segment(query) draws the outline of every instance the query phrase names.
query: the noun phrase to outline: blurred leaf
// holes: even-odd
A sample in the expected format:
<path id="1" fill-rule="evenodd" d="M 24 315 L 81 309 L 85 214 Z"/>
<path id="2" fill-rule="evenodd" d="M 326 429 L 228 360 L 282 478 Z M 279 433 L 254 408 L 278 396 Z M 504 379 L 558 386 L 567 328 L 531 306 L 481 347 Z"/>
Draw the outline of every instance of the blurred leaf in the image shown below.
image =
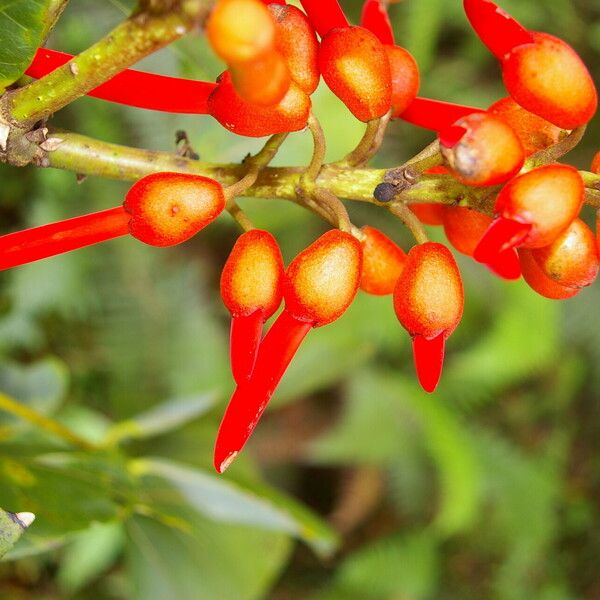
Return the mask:
<path id="1" fill-rule="evenodd" d="M 401 45 L 406 47 L 414 56 L 417 61 L 422 72 L 427 72 L 433 62 L 440 29 L 443 23 L 445 3 L 441 0 L 420 0 L 409 4 L 408 18 L 406 21 L 404 30 L 406 34 L 403 38 Z"/>
<path id="2" fill-rule="evenodd" d="M 437 542 L 432 533 L 427 530 L 384 538 L 355 552 L 342 563 L 335 579 L 335 586 L 366 599 L 409 598 L 413 600 L 428 598 L 435 591 L 439 572 Z"/>
<path id="3" fill-rule="evenodd" d="M 522 281 L 501 286 L 504 293 L 500 305 L 494 312 L 494 317 L 487 332 L 465 351 L 448 357 L 448 363 L 439 389 L 450 396 L 460 407 L 469 408 L 495 400 L 499 391 L 541 373 L 553 363 L 559 350 L 559 340 L 557 330 L 559 307 L 557 302 L 543 298 L 535 294 Z"/>
<path id="4" fill-rule="evenodd" d="M 0 363 L 0 392 L 14 398 L 39 413 L 45 415 L 51 415 L 56 411 L 64 397 L 68 383 L 68 373 L 63 363 L 56 358 L 48 358 L 26 366 L 22 366 L 7 361 Z M 24 423 L 4 412 L 0 411 L 0 423 Z"/>
<path id="5" fill-rule="evenodd" d="M 335 462 L 346 461 L 362 462 L 366 460 L 384 463 L 393 461 L 402 444 L 408 430 L 416 424 L 424 438 L 423 445 L 438 469 L 440 480 L 440 505 L 435 523 L 440 533 L 449 535 L 469 526 L 476 516 L 480 498 L 479 479 L 479 463 L 476 450 L 472 445 L 469 432 L 444 403 L 443 394 L 430 395 L 422 392 L 415 382 L 390 371 L 381 370 L 364 372 L 354 377 L 346 411 L 338 425 L 327 435 L 319 439 L 314 445 L 314 455 L 318 460 Z"/>
<path id="6" fill-rule="evenodd" d="M 144 517 L 134 517 L 127 522 L 128 543 L 127 550 L 129 579 L 132 589 L 126 596 L 132 600 L 164 600 L 170 598 L 181 600 L 256 600 L 262 598 L 283 566 L 290 548 L 288 537 L 258 529 L 212 522 L 201 518 L 197 515 L 186 515 L 186 520 L 192 524 L 192 530 L 188 533 Z"/>
<path id="7" fill-rule="evenodd" d="M 2 558 L 14 545 L 19 539 L 27 528 L 28 528 L 36 517 L 31 513 L 20 513 L 16 514 L 0 509 L 0 558 Z"/>
<path id="8" fill-rule="evenodd" d="M 387 464 L 403 447 L 405 430 L 410 427 L 405 410 L 398 398 L 398 388 L 393 384 L 387 384 L 379 377 L 368 371 L 358 373 L 351 378 L 347 388 L 343 413 L 333 428 L 315 441 L 311 448 L 310 457 L 315 460 L 327 464 Z M 377 435 L 373 436 L 375 430 Z"/>
<path id="9" fill-rule="evenodd" d="M 45 539 L 59 537 L 68 532 L 87 528 L 94 521 L 106 521 L 116 518 L 118 508 L 115 499 L 126 491 L 117 470 L 108 463 L 91 455 L 71 455 L 67 453 L 54 453 L 33 458 L 25 457 L 18 461 L 10 458 L 0 459 L 0 472 L 3 477 L 4 485 L 0 486 L 0 504 L 7 506 L 22 506 L 36 514 L 36 532 Z"/>
<path id="10" fill-rule="evenodd" d="M 499 572 L 496 584 L 502 591 L 502 598 L 531 597 L 535 595 L 535 582 L 531 580 L 531 572 L 541 567 L 545 562 L 549 544 L 558 531 L 560 519 L 557 509 L 559 487 L 558 472 L 540 458 L 526 455 L 513 445 L 493 434 L 481 431 L 476 440 L 479 455 L 487 475 L 485 479 L 486 496 L 492 507 L 485 516 L 489 542 L 502 545 L 506 548 L 505 560 Z M 521 589 L 521 596 L 513 591 Z"/>
<path id="11" fill-rule="evenodd" d="M 125 540 L 122 523 L 114 522 L 100 524 L 95 523 L 89 528 L 72 536 L 63 553 L 57 577 L 57 581 L 61 589 L 68 594 L 72 594 L 85 586 L 99 576 L 113 564 L 123 549 Z"/>
<path id="12" fill-rule="evenodd" d="M 309 511 L 291 499 L 269 489 L 265 486 L 247 486 L 210 474 L 165 460 L 145 458 L 137 460 L 130 465 L 134 473 L 162 478 L 176 489 L 196 511 L 216 521 L 243 524 L 285 533 L 296 537 L 304 541 L 318 553 L 325 555 L 329 554 L 335 549 L 337 542 L 335 534 L 329 527 Z"/>
<path id="13" fill-rule="evenodd" d="M 204 414 L 213 407 L 216 401 L 216 395 L 211 393 L 198 396 L 179 398 L 162 403 L 145 412 L 125 421 L 114 424 L 107 434 L 107 439 L 110 444 L 114 444 L 126 439 L 145 439 L 172 431 Z"/>
<path id="14" fill-rule="evenodd" d="M 0 38 L 3 42 L 0 46 L 0 93 L 8 86 L 17 80 L 29 65 L 37 48 L 40 44 L 42 34 L 44 26 L 44 18 L 48 3 L 48 0 L 20 0 L 4 2 L 0 5 Z"/>

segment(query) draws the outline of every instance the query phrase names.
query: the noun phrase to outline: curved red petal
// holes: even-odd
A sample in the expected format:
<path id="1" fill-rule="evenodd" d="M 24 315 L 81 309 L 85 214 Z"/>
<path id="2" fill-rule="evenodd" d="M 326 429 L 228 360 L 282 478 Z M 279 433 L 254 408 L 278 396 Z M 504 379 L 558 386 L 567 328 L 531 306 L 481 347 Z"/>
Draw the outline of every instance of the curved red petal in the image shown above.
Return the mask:
<path id="1" fill-rule="evenodd" d="M 131 217 L 121 205 L 114 208 L 5 235 L 0 237 L 0 270 L 6 269 L 42 259 L 121 236 L 129 233 L 129 222 Z"/>
<path id="2" fill-rule="evenodd" d="M 258 349 L 261 339 L 264 320 L 262 311 L 258 310 L 249 315 L 239 316 L 232 316 L 230 335 L 230 356 L 232 373 L 237 384 L 241 384 L 250 377 L 254 368 Z"/>
<path id="3" fill-rule="evenodd" d="M 517 252 L 514 248 L 510 248 L 499 253 L 496 257 L 496 259 L 486 265 L 491 271 L 500 277 L 507 280 L 516 280 L 520 278 L 522 274 L 520 261 Z"/>
<path id="4" fill-rule="evenodd" d="M 254 369 L 251 378 L 238 386 L 231 399 L 221 422 L 215 443 L 214 456 L 214 467 L 220 474 L 225 471 L 243 447 L 253 432 L 278 384 L 303 340 L 313 325 L 295 318 L 285 309 L 278 317 L 260 345 Z"/>
<path id="5" fill-rule="evenodd" d="M 475 249 L 473 256 L 476 261 L 486 264 L 494 264 L 498 259 L 498 255 L 502 252 L 511 248 L 517 247 L 527 236 L 531 228 L 531 224 L 523 223 L 503 217 L 498 217 L 493 221 Z"/>
<path id="6" fill-rule="evenodd" d="M 363 7 L 361 15 L 360 25 L 375 34 L 383 44 L 394 45 L 394 34 L 387 10 L 382 5 L 380 0 L 366 0 Z"/>
<path id="7" fill-rule="evenodd" d="M 134 107 L 166 112 L 190 114 L 208 114 L 207 98 L 215 88 L 216 84 L 208 82 L 166 76 L 129 69 L 118 74 L 100 86 L 90 91 L 87 95 L 101 99 Z M 35 78 L 40 78 L 70 61 L 74 55 L 43 48 L 38 50 L 31 64 L 25 74 Z"/>
<path id="8" fill-rule="evenodd" d="M 438 132 L 450 126 L 458 120 L 470 114 L 478 112 L 486 112 L 481 109 L 417 96 L 404 112 L 399 115 L 398 118 L 423 128 L 432 130 Z"/>
<path id="9" fill-rule="evenodd" d="M 517 46 L 534 42 L 530 32 L 521 25 L 507 13 L 490 0 L 464 0 L 464 10 L 473 28 L 482 41 L 500 61 Z"/>
<path id="10" fill-rule="evenodd" d="M 445 340 L 444 332 L 431 339 L 427 339 L 419 335 L 413 336 L 413 354 L 415 366 L 418 378 L 421 385 L 424 390 L 429 393 L 433 392 L 436 388 L 440 379 L 444 360 Z"/>

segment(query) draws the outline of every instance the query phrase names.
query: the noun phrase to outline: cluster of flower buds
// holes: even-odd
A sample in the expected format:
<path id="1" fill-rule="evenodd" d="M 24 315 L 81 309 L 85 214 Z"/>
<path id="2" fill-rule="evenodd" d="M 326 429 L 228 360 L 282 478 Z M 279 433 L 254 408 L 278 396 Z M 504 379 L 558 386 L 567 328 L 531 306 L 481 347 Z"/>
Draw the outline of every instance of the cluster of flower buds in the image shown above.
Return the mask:
<path id="1" fill-rule="evenodd" d="M 365 1 L 359 27 L 350 24 L 336 0 L 301 0 L 303 11 L 282 1 L 218 0 L 205 27 L 212 49 L 228 65 L 215 84 L 170 78 L 127 70 L 91 93 L 98 97 L 146 108 L 211 115 L 228 130 L 242 136 L 258 137 L 300 130 L 310 123 L 311 99 L 321 77 L 358 120 L 374 125 L 387 115 L 436 132 L 442 164 L 426 169 L 418 177 L 440 178 L 488 192 L 496 203 L 481 212 L 481 206 L 410 203 L 411 217 L 430 225 L 442 225 L 449 243 L 459 252 L 473 258 L 507 280 L 523 278 L 538 294 L 555 299 L 569 298 L 596 279 L 600 263 L 597 237 L 578 215 L 584 202 L 585 182 L 576 168 L 545 159 L 543 153 L 590 120 L 597 108 L 597 93 L 589 73 L 575 51 L 559 38 L 527 30 L 491 0 L 464 0 L 465 13 L 478 36 L 498 59 L 509 96 L 492 104 L 487 110 L 419 97 L 419 68 L 409 52 L 396 44 L 384 1 Z M 432 393 L 440 381 L 446 341 L 460 322 L 465 300 L 457 263 L 446 246 L 421 239 L 407 254 L 383 233 L 372 227 L 342 227 L 328 231 L 285 266 L 277 242 L 269 232 L 251 228 L 239 237 L 222 271 L 221 296 L 231 315 L 231 365 L 236 388 L 222 420 L 215 447 L 214 468 L 223 473 L 248 440 L 300 344 L 311 329 L 332 323 L 346 311 L 359 289 L 373 295 L 391 295 L 398 320 L 411 336 L 417 377 L 425 390 Z M 130 190 L 122 207 L 0 237 L 0 268 L 7 268 L 129 233 L 147 244 L 166 246 L 183 242 L 208 224 L 226 207 L 233 194 L 214 180 L 194 175 L 160 173 L 140 179 Z M 68 55 L 40 49 L 28 72 L 36 78 L 69 61 Z M 265 323 L 283 305 L 283 309 L 263 337 Z M 600 173 L 600 152 L 592 162 L 591 172 Z M 312 206 L 328 214 L 316 195 Z M 318 172 L 313 172 L 313 188 L 317 187 Z"/>

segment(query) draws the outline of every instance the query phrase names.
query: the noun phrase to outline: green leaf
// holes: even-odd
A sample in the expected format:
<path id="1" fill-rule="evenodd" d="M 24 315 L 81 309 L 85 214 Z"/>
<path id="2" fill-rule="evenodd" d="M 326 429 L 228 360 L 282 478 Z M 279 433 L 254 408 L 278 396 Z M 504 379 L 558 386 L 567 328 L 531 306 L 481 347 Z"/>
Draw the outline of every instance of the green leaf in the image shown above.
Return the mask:
<path id="1" fill-rule="evenodd" d="M 436 588 L 439 569 L 438 561 L 437 540 L 431 532 L 419 531 L 411 533 L 384 538 L 357 551 L 342 563 L 336 577 L 336 586 L 364 598 L 408 598 L 418 600 L 430 597 Z"/>
<path id="2" fill-rule="evenodd" d="M 216 521 L 248 525 L 289 534 L 304 541 L 318 553 L 324 555 L 330 554 L 336 547 L 337 540 L 334 532 L 307 509 L 292 500 L 264 486 L 234 482 L 224 478 L 166 460 L 146 458 L 137 460 L 130 464 L 133 472 L 141 475 L 158 477 L 167 482 L 181 494 L 189 505 L 201 514 Z"/>
<path id="3" fill-rule="evenodd" d="M 73 535 L 63 553 L 57 577 L 58 584 L 63 591 L 72 594 L 85 586 L 105 571 L 113 564 L 124 547 L 125 539 L 122 523 L 116 522 L 103 523 L 95 523 L 86 530 Z"/>
<path id="4" fill-rule="evenodd" d="M 112 444 L 128 439 L 144 439 L 167 433 L 195 419 L 212 408 L 216 401 L 216 394 L 212 393 L 196 396 L 173 399 L 158 405 L 130 419 L 115 424 L 109 431 L 107 435 L 108 442 Z"/>
<path id="5" fill-rule="evenodd" d="M 494 313 L 492 322 L 487 332 L 465 351 L 450 357 L 439 389 L 450 396 L 460 407 L 469 408 L 496 400 L 500 391 L 540 373 L 555 363 L 559 347 L 558 327 L 559 307 L 557 302 L 534 295 L 524 282 L 515 282 L 503 286 L 502 308 Z"/>
<path id="6" fill-rule="evenodd" d="M 3 362 L 0 366 L 0 391 L 26 405 L 37 412 L 44 415 L 51 415 L 57 410 L 66 392 L 68 384 L 68 372 L 63 363 L 53 357 L 23 367 L 15 363 Z M 21 420 L 0 411 L 0 423 L 13 425 L 17 423 L 22 424 Z"/>
<path id="7" fill-rule="evenodd" d="M 438 469 L 440 481 L 440 504 L 435 524 L 440 534 L 449 535 L 470 525 L 475 517 L 480 498 L 479 479 L 480 468 L 476 450 L 471 443 L 469 432 L 445 404 L 442 394 L 431 395 L 424 393 L 413 380 L 391 371 L 380 370 L 361 373 L 353 378 L 346 412 L 337 426 L 314 445 L 314 455 L 317 460 L 337 462 L 371 462 L 389 465 L 396 459 L 416 423 L 419 427 L 419 435 L 426 450 Z"/>
<path id="8" fill-rule="evenodd" d="M 128 576 L 132 589 L 126 596 L 132 600 L 163 600 L 172 598 L 179 600 L 255 600 L 267 598 L 267 591 L 283 567 L 290 549 L 289 539 L 284 535 L 258 529 L 212 522 L 196 514 L 185 515 L 192 529 L 186 532 L 147 518 L 136 516 L 127 522 L 128 543 L 127 548 Z"/>
<path id="9" fill-rule="evenodd" d="M 116 499 L 123 496 L 127 491 L 123 480 L 124 474 L 115 466 L 93 455 L 73 455 L 66 453 L 53 453 L 42 456 L 32 457 L 23 457 L 18 460 L 6 457 L 0 460 L 0 471 L 3 477 L 3 484 L 0 488 L 0 506 L 20 506 L 37 514 L 35 532 L 44 538 L 57 538 L 69 532 L 87 528 L 94 521 L 107 521 L 116 519 L 118 511 Z"/>
<path id="10" fill-rule="evenodd" d="M 42 33 L 44 29 L 44 18 L 48 3 L 48 0 L 0 0 L 0 39 L 2 43 L 0 47 L 0 93 L 21 76 L 30 63 L 36 50 L 40 46 Z"/>
<path id="11" fill-rule="evenodd" d="M 35 518 L 34 514 L 25 512 L 14 514 L 0 509 L 0 558 L 4 556 L 14 545 L 19 539 L 23 533 L 31 524 Z"/>

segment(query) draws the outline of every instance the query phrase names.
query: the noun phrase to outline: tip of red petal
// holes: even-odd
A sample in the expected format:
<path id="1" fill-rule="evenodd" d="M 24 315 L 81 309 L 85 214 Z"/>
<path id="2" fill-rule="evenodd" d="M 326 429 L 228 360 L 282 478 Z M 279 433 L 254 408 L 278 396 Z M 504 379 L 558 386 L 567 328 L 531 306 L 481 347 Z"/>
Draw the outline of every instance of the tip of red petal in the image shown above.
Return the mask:
<path id="1" fill-rule="evenodd" d="M 491 224 L 475 249 L 473 256 L 476 261 L 490 265 L 496 264 L 499 260 L 500 254 L 517 246 L 526 238 L 531 228 L 530 224 L 520 222 L 502 217 L 498 217 Z"/>
<path id="2" fill-rule="evenodd" d="M 449 149 L 450 149 L 457 145 L 460 141 L 467 131 L 464 127 L 457 125 L 452 125 L 446 128 L 439 132 L 439 141 L 441 145 Z"/>
<path id="3" fill-rule="evenodd" d="M 443 364 L 444 357 L 445 339 L 444 332 L 433 338 L 428 340 L 421 336 L 417 335 L 413 337 L 413 354 L 416 371 L 421 386 L 426 392 L 431 393 L 435 390 L 440 380 Z"/>
<path id="4" fill-rule="evenodd" d="M 220 474 L 224 473 L 227 469 L 233 462 L 237 456 L 239 452 L 235 451 L 230 453 L 224 458 L 215 454 L 214 461 L 214 466 L 216 471 Z"/>
<path id="5" fill-rule="evenodd" d="M 507 280 L 517 280 L 522 276 L 521 267 L 518 255 L 514 248 L 509 249 L 499 253 L 496 257 L 496 259 L 486 265 L 491 271 L 500 277 Z"/>

